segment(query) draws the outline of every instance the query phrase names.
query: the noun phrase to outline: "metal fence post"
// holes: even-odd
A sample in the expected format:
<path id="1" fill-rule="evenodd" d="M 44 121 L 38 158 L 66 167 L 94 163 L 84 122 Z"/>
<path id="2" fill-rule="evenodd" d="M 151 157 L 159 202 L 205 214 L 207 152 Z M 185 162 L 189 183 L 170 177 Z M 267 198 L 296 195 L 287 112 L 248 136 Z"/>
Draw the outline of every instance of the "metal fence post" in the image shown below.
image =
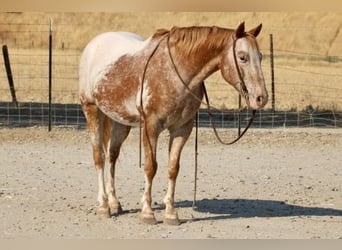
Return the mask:
<path id="1" fill-rule="evenodd" d="M 239 108 L 238 115 L 238 136 L 242 135 L 241 134 L 241 104 L 242 106 L 241 101 L 241 96 L 239 93 L 238 98 L 238 110 Z"/>
<path id="2" fill-rule="evenodd" d="M 48 109 L 48 129 L 49 133 L 51 131 L 52 123 L 52 102 L 51 104 L 52 98 L 52 20 L 50 17 L 49 28 L 49 78 L 49 95 L 48 104 L 49 102 Z"/>
<path id="3" fill-rule="evenodd" d="M 5 66 L 8 80 L 10 90 L 12 98 L 12 102 L 15 103 L 16 107 L 18 107 L 18 106 L 15 89 L 14 86 L 13 76 L 12 73 L 10 63 L 8 49 L 7 45 L 3 45 L 2 49 L 4 61 Z"/>
<path id="4" fill-rule="evenodd" d="M 273 34 L 270 34 L 270 58 L 271 76 L 271 82 L 272 100 L 272 128 L 274 124 L 275 106 L 275 95 L 274 78 L 274 61 L 273 44 Z"/>

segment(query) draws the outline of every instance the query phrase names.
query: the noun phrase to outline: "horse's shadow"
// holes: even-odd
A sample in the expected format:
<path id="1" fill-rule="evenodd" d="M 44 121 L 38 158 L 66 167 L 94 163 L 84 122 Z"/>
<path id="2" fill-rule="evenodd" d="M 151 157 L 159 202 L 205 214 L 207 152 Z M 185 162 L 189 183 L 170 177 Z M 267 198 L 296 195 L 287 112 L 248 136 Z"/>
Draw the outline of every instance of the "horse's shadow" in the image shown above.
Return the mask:
<path id="1" fill-rule="evenodd" d="M 204 199 L 196 201 L 195 206 L 193 206 L 193 202 L 188 200 L 176 202 L 175 205 L 176 208 L 189 208 L 193 207 L 194 211 L 201 213 L 208 214 L 208 216 L 184 220 L 181 222 L 211 220 L 221 220 L 235 218 L 270 217 L 313 216 L 342 216 L 342 210 L 329 208 L 315 207 L 310 207 L 288 204 L 283 201 L 269 200 L 241 199 Z M 155 210 L 163 210 L 165 205 L 158 204 L 152 207 Z M 134 210 L 124 211 L 127 213 L 138 213 L 141 209 L 132 209 Z"/>
<path id="2" fill-rule="evenodd" d="M 279 217 L 302 216 L 342 216 L 342 210 L 318 207 L 309 207 L 287 204 L 282 201 L 269 200 L 229 199 L 203 199 L 196 202 L 194 208 L 195 211 L 208 214 L 208 216 L 203 218 L 193 219 L 191 220 L 219 220 L 233 218 L 269 217 Z M 185 200 L 175 203 L 176 207 L 188 208 L 193 206 L 193 202 Z"/>

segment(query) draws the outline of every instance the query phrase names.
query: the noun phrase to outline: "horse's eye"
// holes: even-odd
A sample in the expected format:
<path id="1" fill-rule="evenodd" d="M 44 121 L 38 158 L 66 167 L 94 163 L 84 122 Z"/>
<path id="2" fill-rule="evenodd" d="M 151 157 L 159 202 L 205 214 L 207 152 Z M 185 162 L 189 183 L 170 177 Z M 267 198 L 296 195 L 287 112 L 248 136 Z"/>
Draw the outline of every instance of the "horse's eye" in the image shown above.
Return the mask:
<path id="1" fill-rule="evenodd" d="M 260 60 L 261 62 L 263 58 L 263 54 L 261 52 L 259 55 Z"/>
<path id="2" fill-rule="evenodd" d="M 240 62 L 245 63 L 248 61 L 248 55 L 244 53 L 240 53 L 239 52 L 238 57 L 240 61 Z"/>

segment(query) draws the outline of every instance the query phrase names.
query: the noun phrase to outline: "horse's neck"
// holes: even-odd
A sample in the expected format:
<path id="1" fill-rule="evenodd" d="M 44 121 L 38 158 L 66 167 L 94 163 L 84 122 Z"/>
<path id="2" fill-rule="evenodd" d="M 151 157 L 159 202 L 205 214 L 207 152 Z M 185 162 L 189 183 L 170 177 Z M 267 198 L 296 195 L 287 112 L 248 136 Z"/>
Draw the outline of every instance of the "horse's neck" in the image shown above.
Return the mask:
<path id="1" fill-rule="evenodd" d="M 171 48 L 171 53 L 174 58 L 175 65 L 178 69 L 180 75 L 182 76 L 183 80 L 189 84 L 202 82 L 206 78 L 213 73 L 218 70 L 221 59 L 222 54 L 227 45 L 223 46 L 211 46 L 204 42 L 201 45 L 191 50 L 186 45 L 182 43 L 175 44 L 173 48 Z"/>
<path id="2" fill-rule="evenodd" d="M 174 60 L 175 64 L 174 66 L 177 70 L 182 81 L 188 85 L 198 84 L 206 79 L 211 74 L 218 70 L 220 62 L 220 58 L 221 58 L 219 54 L 211 54 L 205 55 L 202 50 L 202 53 L 190 53 L 186 58 L 175 56 Z"/>

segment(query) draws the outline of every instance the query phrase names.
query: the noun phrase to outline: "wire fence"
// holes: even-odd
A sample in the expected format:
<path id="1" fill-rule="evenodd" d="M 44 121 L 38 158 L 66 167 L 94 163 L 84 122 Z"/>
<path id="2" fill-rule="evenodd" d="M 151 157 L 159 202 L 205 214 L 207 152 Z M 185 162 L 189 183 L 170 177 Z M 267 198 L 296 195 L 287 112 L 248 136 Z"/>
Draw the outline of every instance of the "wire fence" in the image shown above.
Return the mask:
<path id="1" fill-rule="evenodd" d="M 96 31 L 90 34 L 74 36 L 73 26 L 65 21 L 53 21 L 52 52 L 52 70 L 51 107 L 48 103 L 49 97 L 49 20 L 21 23 L 11 19 L 1 19 L 0 13 L 0 42 L 2 46 L 7 44 L 17 106 L 13 101 L 5 66 L 0 69 L 0 126 L 22 126 L 49 125 L 49 108 L 51 108 L 52 126 L 74 126 L 80 128 L 85 128 L 85 119 L 78 103 L 78 65 L 82 47 L 95 35 Z M 324 53 L 319 50 L 311 51 L 289 50 L 284 47 L 279 46 L 281 37 L 277 32 L 280 27 L 269 27 L 267 31 L 272 32 L 274 41 L 274 76 L 275 80 L 274 91 L 274 110 L 270 102 L 263 111 L 258 111 L 253 127 L 257 128 L 286 127 L 330 127 L 335 128 L 342 127 L 342 75 L 341 71 L 342 61 L 342 56 L 338 50 L 334 54 L 333 44 L 341 44 L 341 39 L 330 40 L 328 53 Z M 237 128 L 239 112 L 234 112 L 238 106 L 238 94 L 230 88 L 217 73 L 207 79 L 206 83 L 211 103 L 222 110 L 216 110 L 213 114 L 217 127 L 228 128 Z M 262 64 L 268 91 L 271 92 L 271 66 L 269 43 L 265 37 L 260 45 L 264 58 Z M 199 125 L 203 127 L 211 126 L 204 105 L 199 112 Z M 250 114 L 247 110 L 239 114 L 242 118 L 242 126 L 246 123 Z M 302 33 L 308 32 L 309 27 L 297 27 L 297 32 Z M 83 45 L 75 45 L 76 39 L 84 39 Z M 0 60 L 0 65 L 5 65 L 3 51 Z M 287 29 L 282 28 L 281 32 L 291 32 L 291 26 Z M 328 31 L 337 27 L 319 27 Z M 319 39 L 312 29 L 312 34 L 307 35 Z M 91 29 L 85 25 L 80 28 Z"/>
<path id="2" fill-rule="evenodd" d="M 257 114 L 251 127 L 254 128 L 299 127 L 342 128 L 342 112 L 309 110 L 307 111 L 283 111 L 261 110 L 256 113 Z M 49 107 L 48 103 L 20 103 L 17 108 L 12 102 L 0 102 L 0 126 L 13 127 L 42 126 L 48 126 L 49 122 Z M 64 104 L 52 103 L 52 126 L 74 127 L 79 128 L 85 128 L 86 122 L 83 112 L 78 104 Z M 211 111 L 211 115 L 217 128 L 238 128 L 239 126 L 246 126 L 251 115 L 251 111 L 243 111 L 239 113 L 235 111 L 217 111 Z M 208 110 L 204 109 L 199 109 L 199 127 L 211 127 L 211 120 L 209 119 Z"/>

